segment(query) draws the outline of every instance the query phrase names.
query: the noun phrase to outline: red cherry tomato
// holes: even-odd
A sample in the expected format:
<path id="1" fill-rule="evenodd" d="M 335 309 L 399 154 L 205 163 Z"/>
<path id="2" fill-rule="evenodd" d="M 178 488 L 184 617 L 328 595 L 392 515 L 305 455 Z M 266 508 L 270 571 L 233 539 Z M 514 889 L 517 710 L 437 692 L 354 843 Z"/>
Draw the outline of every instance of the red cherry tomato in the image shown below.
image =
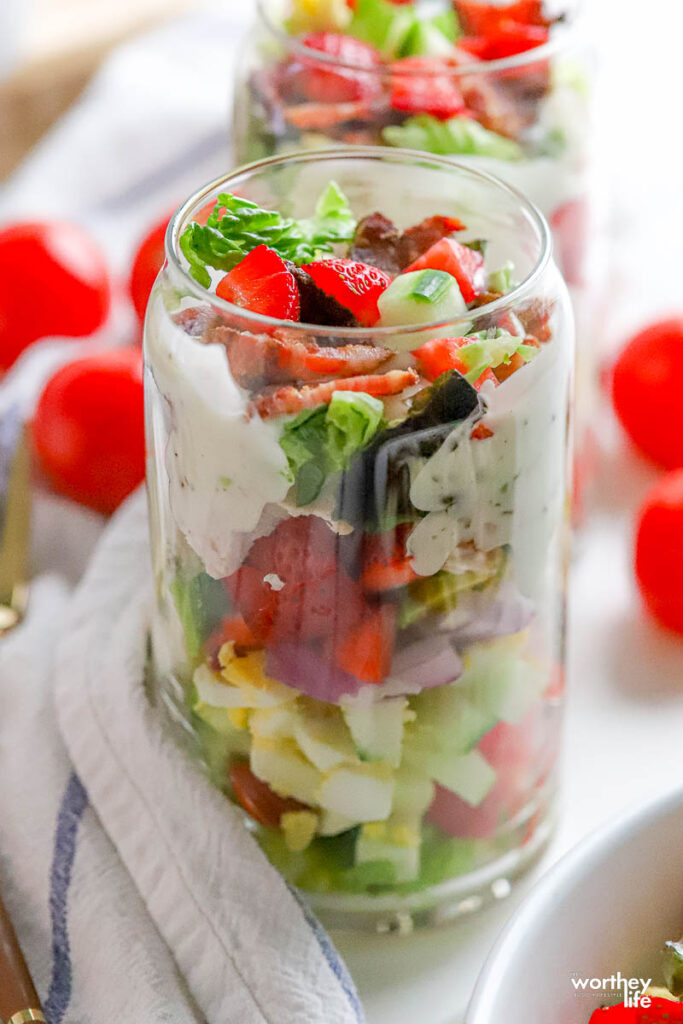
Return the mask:
<path id="1" fill-rule="evenodd" d="M 636 541 L 635 568 L 640 592 L 649 610 L 661 624 L 683 635 L 683 470 L 678 470 L 664 476 L 650 492 L 640 510 Z"/>
<path id="2" fill-rule="evenodd" d="M 624 428 L 641 451 L 655 462 L 668 469 L 683 468 L 683 402 L 679 393 L 683 379 L 683 316 L 657 322 L 635 335 L 627 344 L 618 358 L 613 371 L 612 392 L 614 408 Z"/>
<path id="3" fill-rule="evenodd" d="M 230 765 L 229 774 L 235 796 L 242 807 L 252 818 L 267 828 L 275 829 L 279 828 L 281 815 L 287 812 L 307 810 L 307 806 L 292 798 L 284 798 L 275 793 L 267 784 L 254 775 L 246 762 L 237 762 Z"/>
<path id="4" fill-rule="evenodd" d="M 105 323 L 110 304 L 110 284 L 106 265 L 100 249 L 87 233 L 74 223 L 54 222 L 17 223 L 0 231 L 0 371 L 9 368 L 22 351 L 35 341 L 48 336 L 64 336 L 73 337 L 89 335 Z"/>
<path id="5" fill-rule="evenodd" d="M 139 320 L 143 323 L 150 293 L 157 276 L 165 261 L 165 250 L 164 241 L 169 219 L 168 215 L 161 221 L 145 236 L 136 253 L 133 263 L 129 284 L 129 292 Z"/>
<path id="6" fill-rule="evenodd" d="M 86 357 L 65 365 L 49 381 L 39 401 L 33 424 L 34 447 L 39 464 L 55 491 L 105 514 L 114 511 L 127 495 L 143 480 L 145 476 L 142 356 L 138 349 L 123 349 Z"/>

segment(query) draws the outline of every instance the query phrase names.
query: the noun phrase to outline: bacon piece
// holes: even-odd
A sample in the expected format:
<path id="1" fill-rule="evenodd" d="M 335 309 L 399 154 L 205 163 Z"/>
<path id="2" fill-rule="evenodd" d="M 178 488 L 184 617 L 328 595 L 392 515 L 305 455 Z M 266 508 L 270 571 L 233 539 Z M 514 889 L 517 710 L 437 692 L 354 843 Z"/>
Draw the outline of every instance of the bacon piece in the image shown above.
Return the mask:
<path id="1" fill-rule="evenodd" d="M 251 410 L 265 419 L 287 414 L 297 414 L 305 409 L 310 409 L 329 402 L 335 391 L 348 391 L 363 392 L 378 397 L 395 395 L 419 381 L 419 375 L 412 369 L 405 370 L 392 370 L 382 375 L 358 376 L 345 379 L 328 381 L 313 385 L 305 385 L 300 388 L 288 386 L 260 395 L 251 402 Z"/>
<path id="2" fill-rule="evenodd" d="M 311 340 L 304 340 L 295 329 L 278 328 L 272 335 L 236 331 L 223 325 L 212 330 L 205 341 L 221 343 L 225 346 L 232 375 L 241 386 L 254 390 L 269 384 L 281 384 L 299 381 L 314 381 L 322 377 L 344 377 L 372 373 L 394 354 L 388 349 L 362 344 L 353 344 L 336 347 L 323 347 Z"/>
<path id="3" fill-rule="evenodd" d="M 308 102 L 290 105 L 284 108 L 284 115 L 287 123 L 302 131 L 314 131 L 332 127 L 348 121 L 373 121 L 388 105 L 386 100 L 375 101 L 359 100 L 331 104 Z"/>
<path id="4" fill-rule="evenodd" d="M 439 241 L 457 231 L 464 230 L 466 226 L 458 218 L 436 215 L 427 218 L 406 230 L 401 236 L 398 249 L 401 269 L 405 269 Z"/>
<path id="5" fill-rule="evenodd" d="M 193 337 L 201 337 L 207 333 L 215 324 L 219 323 L 220 319 L 214 311 L 209 306 L 195 306 L 187 308 L 172 315 L 173 321 L 178 325 L 189 335 Z"/>
<path id="6" fill-rule="evenodd" d="M 398 252 L 401 235 L 394 223 L 379 212 L 374 212 L 361 219 L 357 225 L 353 242 L 348 255 L 352 259 L 375 266 L 387 273 L 397 275 L 403 268 Z"/>
<path id="7" fill-rule="evenodd" d="M 553 300 L 535 299 L 525 308 L 515 312 L 527 333 L 535 338 L 540 342 L 548 342 L 553 335 L 549 325 L 549 321 L 553 311 L 554 305 Z"/>

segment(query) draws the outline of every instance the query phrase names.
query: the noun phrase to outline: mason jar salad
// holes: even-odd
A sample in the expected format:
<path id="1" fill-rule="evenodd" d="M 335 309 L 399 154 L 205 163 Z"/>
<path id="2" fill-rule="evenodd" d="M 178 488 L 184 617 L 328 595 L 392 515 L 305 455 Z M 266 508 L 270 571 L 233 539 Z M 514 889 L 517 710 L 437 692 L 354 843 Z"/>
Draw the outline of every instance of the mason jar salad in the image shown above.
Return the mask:
<path id="1" fill-rule="evenodd" d="M 172 221 L 167 238 L 167 265 L 152 292 L 145 333 L 150 516 L 157 598 L 153 635 L 153 690 L 166 715 L 180 727 L 209 776 L 238 806 L 268 857 L 332 922 L 382 928 L 452 916 L 489 899 L 537 855 L 549 835 L 562 698 L 568 405 L 573 333 L 566 291 L 550 258 L 547 226 L 532 206 L 501 182 L 448 160 L 397 150 L 346 150 L 278 157 L 240 170 L 191 197 Z"/>

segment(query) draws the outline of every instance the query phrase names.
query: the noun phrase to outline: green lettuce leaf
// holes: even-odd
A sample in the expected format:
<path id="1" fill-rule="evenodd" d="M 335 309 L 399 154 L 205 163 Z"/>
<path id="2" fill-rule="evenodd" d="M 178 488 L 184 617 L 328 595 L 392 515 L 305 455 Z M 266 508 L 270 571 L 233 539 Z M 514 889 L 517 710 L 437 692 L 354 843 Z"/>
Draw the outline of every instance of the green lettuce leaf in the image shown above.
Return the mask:
<path id="1" fill-rule="evenodd" d="M 335 182 L 330 182 L 318 200 L 313 218 L 299 221 L 291 218 L 285 218 L 277 211 L 263 209 L 253 202 L 229 193 L 220 194 L 205 226 L 194 222 L 188 224 L 180 238 L 180 248 L 189 265 L 189 272 L 202 287 L 210 288 L 211 280 L 207 267 L 228 272 L 258 245 L 265 244 L 281 256 L 298 264 L 313 261 L 319 253 L 332 253 L 334 244 L 352 240 L 356 224 L 346 198 Z"/>
<path id="2" fill-rule="evenodd" d="M 227 592 L 221 581 L 216 579 L 203 572 L 187 580 L 178 575 L 169 586 L 183 630 L 188 654 L 192 661 L 199 656 L 203 643 L 230 610 L 230 603 Z"/>
<path id="3" fill-rule="evenodd" d="M 467 155 L 484 156 L 507 161 L 515 161 L 522 158 L 524 152 L 517 143 L 485 128 L 476 121 L 468 118 L 456 117 L 443 121 L 427 114 L 419 114 L 406 120 L 402 125 L 386 126 L 382 133 L 384 141 L 390 145 L 416 149 L 440 155 Z"/>
<path id="4" fill-rule="evenodd" d="M 501 268 L 489 274 L 488 287 L 490 291 L 506 294 L 513 288 L 513 281 L 514 265 L 511 261 L 507 261 Z"/>
<path id="5" fill-rule="evenodd" d="M 494 328 L 467 336 L 469 342 L 458 350 L 458 354 L 468 368 L 466 378 L 473 384 L 487 368 L 509 362 L 513 355 L 518 354 L 528 363 L 540 352 L 538 348 L 525 344 L 523 339 L 499 328 Z"/>
<path id="6" fill-rule="evenodd" d="M 307 505 L 318 496 L 328 473 L 346 469 L 354 453 L 369 443 L 382 422 L 383 406 L 381 401 L 365 393 L 336 391 L 329 404 L 305 411 L 285 425 L 280 444 L 286 456 L 295 486 L 295 499 L 298 506 Z"/>

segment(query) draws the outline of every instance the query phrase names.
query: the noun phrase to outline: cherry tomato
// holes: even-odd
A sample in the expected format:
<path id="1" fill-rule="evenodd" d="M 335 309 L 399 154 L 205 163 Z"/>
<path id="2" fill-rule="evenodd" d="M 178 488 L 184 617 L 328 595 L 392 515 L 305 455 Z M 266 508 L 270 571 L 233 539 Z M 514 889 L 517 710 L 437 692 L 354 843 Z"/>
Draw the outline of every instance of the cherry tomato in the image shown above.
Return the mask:
<path id="1" fill-rule="evenodd" d="M 683 468 L 683 402 L 680 394 L 683 383 L 683 316 L 657 322 L 635 335 L 627 344 L 618 358 L 613 371 L 612 392 L 614 408 L 624 428 L 641 451 L 655 462 L 668 469 Z"/>
<path id="2" fill-rule="evenodd" d="M 34 447 L 40 467 L 56 492 L 105 514 L 114 511 L 127 495 L 143 480 L 145 476 L 142 356 L 138 349 L 122 349 L 86 357 L 65 365 L 50 379 L 38 403 L 33 424 Z"/>
<path id="3" fill-rule="evenodd" d="M 157 276 L 165 261 L 165 250 L 164 241 L 169 219 L 168 215 L 150 231 L 141 242 L 134 258 L 129 284 L 129 292 L 139 321 L 143 323 L 150 293 Z"/>
<path id="4" fill-rule="evenodd" d="M 7 369 L 27 346 L 39 339 L 50 336 L 83 336 L 91 334 L 105 322 L 110 307 L 110 283 L 104 258 L 98 246 L 78 225 L 55 221 L 17 223 L 0 231 L 0 371 Z"/>
<path id="5" fill-rule="evenodd" d="M 275 793 L 267 784 L 255 776 L 246 762 L 236 762 L 231 765 L 229 771 L 231 784 L 236 798 L 245 811 L 255 820 L 266 827 L 274 829 L 279 828 L 282 813 L 309 809 L 305 805 L 292 798 L 284 798 Z"/>
<path id="6" fill-rule="evenodd" d="M 683 470 L 678 470 L 664 476 L 649 493 L 640 510 L 636 540 L 635 567 L 640 592 L 649 610 L 661 624 L 683 635 Z"/>

